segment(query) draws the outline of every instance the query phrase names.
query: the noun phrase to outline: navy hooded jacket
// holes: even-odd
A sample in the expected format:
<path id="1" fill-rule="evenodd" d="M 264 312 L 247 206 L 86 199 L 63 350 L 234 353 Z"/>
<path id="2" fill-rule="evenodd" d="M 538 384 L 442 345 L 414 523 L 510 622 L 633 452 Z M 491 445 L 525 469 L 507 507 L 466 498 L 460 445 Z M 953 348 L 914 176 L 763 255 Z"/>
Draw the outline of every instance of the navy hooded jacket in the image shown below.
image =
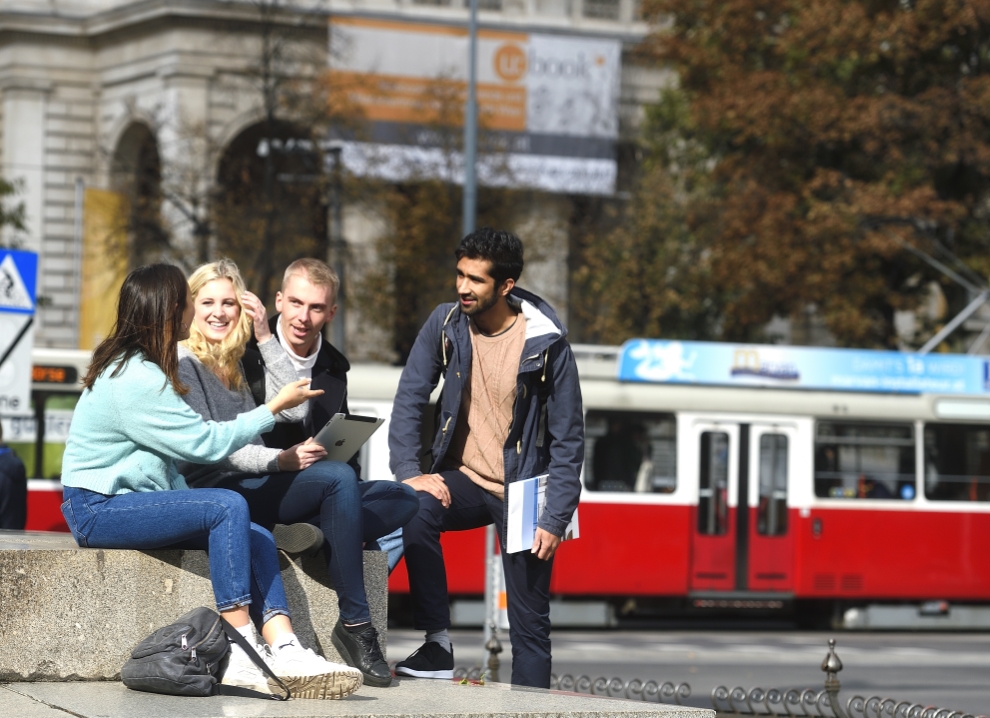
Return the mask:
<path id="1" fill-rule="evenodd" d="M 545 509 L 537 525 L 555 536 L 562 536 L 577 506 L 581 489 L 580 472 L 584 457 L 584 427 L 582 401 L 576 365 L 563 327 L 550 306 L 536 295 L 516 287 L 510 291 L 511 300 L 519 304 L 526 320 L 526 337 L 517 376 L 517 392 L 508 436 L 503 448 L 505 484 L 549 473 Z M 401 376 L 392 411 L 389 433 L 390 467 L 399 481 L 421 475 L 421 422 L 433 390 L 444 375 L 444 384 L 433 446 L 430 473 L 435 473 L 443 462 L 456 426 L 461 406 L 463 388 L 470 380 L 472 352 L 468 317 L 461 312 L 458 302 L 438 305 L 420 331 Z"/>

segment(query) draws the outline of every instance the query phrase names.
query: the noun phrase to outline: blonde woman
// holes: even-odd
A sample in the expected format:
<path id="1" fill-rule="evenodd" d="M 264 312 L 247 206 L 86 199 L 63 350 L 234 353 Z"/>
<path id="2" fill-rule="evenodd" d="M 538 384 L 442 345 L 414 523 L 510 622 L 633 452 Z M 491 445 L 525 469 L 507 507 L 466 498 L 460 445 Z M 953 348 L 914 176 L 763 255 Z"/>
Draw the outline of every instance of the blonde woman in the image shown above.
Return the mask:
<path id="1" fill-rule="evenodd" d="M 180 465 L 189 486 L 227 488 L 246 498 L 253 520 L 264 526 L 304 523 L 318 525 L 325 543 L 328 570 L 338 595 L 340 618 L 331 638 L 346 662 L 362 671 L 366 685 L 388 686 L 392 676 L 380 648 L 364 590 L 362 546 L 403 526 L 419 508 L 415 493 L 405 485 L 389 481 L 359 482 L 353 468 L 343 462 L 323 460 L 325 449 L 307 440 L 284 450 L 266 447 L 259 438 L 212 466 Z M 246 289 L 236 265 L 227 259 L 199 267 L 188 280 L 195 310 L 189 338 L 179 349 L 179 377 L 190 389 L 183 399 L 206 420 L 225 422 L 256 408 L 242 363 L 259 359 L 244 352 L 252 326 L 265 367 L 266 396 L 276 394 L 282 386 L 297 380 L 296 371 L 278 340 L 273 337 L 262 302 Z M 297 421 L 302 417 L 289 410 L 276 417 L 276 421 Z"/>

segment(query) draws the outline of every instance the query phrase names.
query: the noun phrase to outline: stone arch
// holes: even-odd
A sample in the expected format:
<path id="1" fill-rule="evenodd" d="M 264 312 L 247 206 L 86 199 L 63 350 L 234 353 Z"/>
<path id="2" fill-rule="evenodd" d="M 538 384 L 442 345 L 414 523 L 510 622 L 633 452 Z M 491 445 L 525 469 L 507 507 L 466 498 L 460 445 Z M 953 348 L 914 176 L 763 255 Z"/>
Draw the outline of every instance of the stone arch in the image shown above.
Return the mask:
<path id="1" fill-rule="evenodd" d="M 237 262 L 248 285 L 267 304 L 279 287 L 282 271 L 287 264 L 302 256 L 327 258 L 326 185 L 322 164 L 322 155 L 312 135 L 300 126 L 284 121 L 259 121 L 245 127 L 227 143 L 220 155 L 217 170 L 215 197 L 212 203 L 214 229 L 219 253 L 231 257 Z"/>
<path id="2" fill-rule="evenodd" d="M 120 219 L 124 224 L 126 239 L 127 265 L 132 268 L 161 257 L 169 247 L 169 239 L 161 218 L 162 190 L 161 158 L 159 153 L 157 137 L 149 126 L 143 122 L 133 120 L 120 134 L 112 154 L 110 164 L 110 189 L 119 196 L 122 210 Z"/>

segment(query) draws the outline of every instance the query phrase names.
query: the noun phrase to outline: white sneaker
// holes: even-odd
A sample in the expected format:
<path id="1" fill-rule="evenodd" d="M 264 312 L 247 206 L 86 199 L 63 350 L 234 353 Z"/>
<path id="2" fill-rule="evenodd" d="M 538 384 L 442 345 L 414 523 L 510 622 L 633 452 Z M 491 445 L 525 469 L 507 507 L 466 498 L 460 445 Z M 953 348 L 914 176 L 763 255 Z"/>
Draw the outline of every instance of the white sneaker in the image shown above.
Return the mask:
<path id="1" fill-rule="evenodd" d="M 248 657 L 246 653 L 235 644 L 231 646 L 230 656 L 220 684 L 246 688 L 269 695 L 273 692 L 269 684 L 269 677 Z M 271 655 L 267 645 L 256 645 L 255 649 L 262 658 L 270 664 L 271 660 Z"/>
<path id="2" fill-rule="evenodd" d="M 274 652 L 269 664 L 275 674 L 284 681 L 291 691 L 293 698 L 332 699 L 343 698 L 357 691 L 363 681 L 363 674 L 357 669 L 347 665 L 329 662 L 310 649 L 304 649 L 294 644 Z"/>

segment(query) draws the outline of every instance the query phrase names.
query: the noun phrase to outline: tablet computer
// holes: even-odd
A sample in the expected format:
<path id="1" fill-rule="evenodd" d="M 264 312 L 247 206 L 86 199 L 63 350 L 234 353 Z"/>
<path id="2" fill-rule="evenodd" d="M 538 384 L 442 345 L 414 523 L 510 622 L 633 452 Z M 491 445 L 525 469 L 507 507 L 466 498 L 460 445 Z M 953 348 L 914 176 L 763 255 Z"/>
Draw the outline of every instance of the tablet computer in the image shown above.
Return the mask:
<path id="1" fill-rule="evenodd" d="M 358 452 L 360 448 L 384 422 L 383 418 L 350 414 L 336 413 L 314 437 L 314 441 L 324 447 L 327 452 L 325 459 L 347 462 Z"/>

